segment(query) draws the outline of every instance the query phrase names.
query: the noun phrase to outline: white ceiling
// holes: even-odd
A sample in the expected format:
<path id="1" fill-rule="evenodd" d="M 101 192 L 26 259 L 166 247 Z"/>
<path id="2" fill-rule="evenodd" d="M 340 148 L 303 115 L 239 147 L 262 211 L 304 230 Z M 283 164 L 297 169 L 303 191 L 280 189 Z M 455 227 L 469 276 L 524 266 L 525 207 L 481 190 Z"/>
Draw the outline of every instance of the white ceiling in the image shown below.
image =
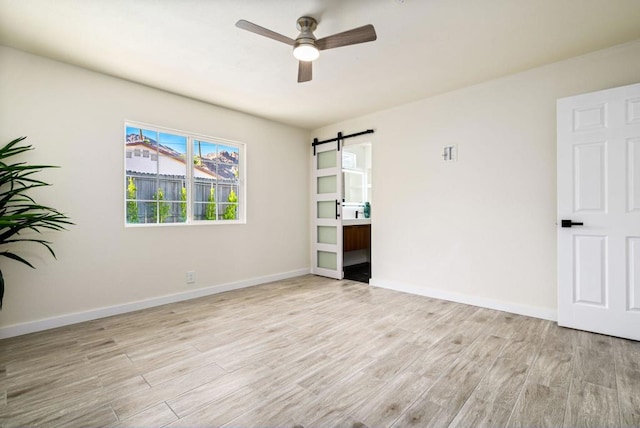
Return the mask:
<path id="1" fill-rule="evenodd" d="M 640 0 L 257 0 L 0 0 L 0 44 L 12 47 L 207 102 L 300 127 L 311 129 L 357 116 L 640 38 Z M 319 38 L 367 24 L 375 25 L 378 37 L 375 42 L 324 51 L 314 65 L 314 79 L 310 82 L 297 84 L 297 64 L 289 46 L 236 28 L 237 19 L 245 19 L 292 38 L 297 37 L 296 18 L 310 14 L 320 22 L 314 35 Z"/>

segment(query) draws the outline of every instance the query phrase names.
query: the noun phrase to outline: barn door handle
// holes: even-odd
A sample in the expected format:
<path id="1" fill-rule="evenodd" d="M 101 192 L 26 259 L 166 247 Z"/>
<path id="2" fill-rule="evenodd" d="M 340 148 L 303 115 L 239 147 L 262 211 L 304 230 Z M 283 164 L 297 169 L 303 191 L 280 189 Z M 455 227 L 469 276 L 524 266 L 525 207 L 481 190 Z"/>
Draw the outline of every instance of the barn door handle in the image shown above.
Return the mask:
<path id="1" fill-rule="evenodd" d="M 339 210 L 340 204 L 339 200 L 336 200 L 335 214 L 335 218 L 336 220 L 340 217 Z"/>
<path id="2" fill-rule="evenodd" d="M 573 222 L 570 220 L 563 219 L 562 221 L 561 219 L 561 227 L 566 228 L 568 227 L 569 228 L 573 226 L 582 226 L 585 224 L 582 222 Z"/>

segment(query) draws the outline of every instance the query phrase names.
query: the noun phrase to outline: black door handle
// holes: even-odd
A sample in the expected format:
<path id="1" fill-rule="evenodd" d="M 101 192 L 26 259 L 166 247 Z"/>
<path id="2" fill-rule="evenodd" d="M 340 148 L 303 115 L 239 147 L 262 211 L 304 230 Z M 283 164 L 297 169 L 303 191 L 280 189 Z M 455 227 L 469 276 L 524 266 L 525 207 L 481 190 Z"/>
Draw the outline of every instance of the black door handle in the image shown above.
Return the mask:
<path id="1" fill-rule="evenodd" d="M 340 216 L 339 210 L 340 204 L 339 200 L 336 200 L 335 215 L 335 219 L 337 220 Z"/>
<path id="2" fill-rule="evenodd" d="M 565 228 L 575 226 L 582 226 L 585 224 L 582 222 L 572 222 L 571 220 L 567 220 L 563 219 L 562 221 L 561 219 L 561 227 Z"/>

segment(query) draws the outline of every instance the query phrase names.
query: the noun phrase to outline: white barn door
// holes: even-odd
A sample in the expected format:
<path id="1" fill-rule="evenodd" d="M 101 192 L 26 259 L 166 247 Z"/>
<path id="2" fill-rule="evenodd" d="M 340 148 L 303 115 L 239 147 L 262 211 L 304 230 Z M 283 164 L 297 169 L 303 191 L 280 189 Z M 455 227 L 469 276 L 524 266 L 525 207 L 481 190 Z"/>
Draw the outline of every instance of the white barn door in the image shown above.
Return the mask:
<path id="1" fill-rule="evenodd" d="M 312 161 L 313 167 L 313 204 L 312 213 L 313 217 L 312 274 L 339 279 L 343 279 L 343 254 L 342 247 L 343 239 L 341 215 L 342 187 L 342 166 L 341 153 L 338 149 L 338 142 L 331 142 L 316 146 L 316 152 Z"/>
<path id="2" fill-rule="evenodd" d="M 640 84 L 627 86 L 558 100 L 557 106 L 558 158 L 558 325 L 636 340 L 640 340 Z"/>

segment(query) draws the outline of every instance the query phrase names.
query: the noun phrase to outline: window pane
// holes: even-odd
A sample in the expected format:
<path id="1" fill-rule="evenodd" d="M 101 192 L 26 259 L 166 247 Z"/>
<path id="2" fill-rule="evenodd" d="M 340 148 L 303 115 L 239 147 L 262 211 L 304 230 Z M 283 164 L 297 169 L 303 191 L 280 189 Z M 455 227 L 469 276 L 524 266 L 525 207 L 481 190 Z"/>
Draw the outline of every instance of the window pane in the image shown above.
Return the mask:
<path id="1" fill-rule="evenodd" d="M 327 269 L 336 270 L 337 268 L 337 254 L 332 252 L 318 251 L 317 254 L 318 267 Z"/>
<path id="2" fill-rule="evenodd" d="M 194 182 L 193 193 L 194 205 L 193 214 L 194 220 L 217 220 L 216 185 L 214 180 L 206 179 L 195 179 Z"/>
<path id="3" fill-rule="evenodd" d="M 337 227 L 333 226 L 317 226 L 317 243 L 336 244 L 337 242 Z"/>
<path id="4" fill-rule="evenodd" d="M 237 204 L 227 203 L 223 203 L 218 205 L 220 205 L 220 206 L 219 210 L 221 218 L 219 219 L 224 220 L 236 220 L 237 218 Z"/>
<path id="5" fill-rule="evenodd" d="M 335 218 L 336 210 L 336 201 L 318 201 L 317 204 L 317 218 Z"/>
<path id="6" fill-rule="evenodd" d="M 132 224 L 141 223 L 140 214 L 140 206 L 139 208 L 140 203 L 135 200 L 135 199 L 127 199 L 126 204 L 126 222 Z"/>
<path id="7" fill-rule="evenodd" d="M 153 202 L 140 202 L 136 205 L 138 205 L 138 213 L 139 223 L 157 223 L 156 208 L 157 203 Z"/>
<path id="8" fill-rule="evenodd" d="M 217 215 L 216 210 L 217 208 L 216 203 L 196 202 L 195 201 L 193 211 L 193 219 L 198 221 L 203 220 L 217 220 Z"/>
<path id="9" fill-rule="evenodd" d="M 187 138 L 182 135 L 178 135 L 167 133 L 159 132 L 159 141 L 160 147 L 166 151 L 170 152 L 182 157 L 186 156 L 186 150 Z"/>
<path id="10" fill-rule="evenodd" d="M 219 179 L 232 182 L 237 183 L 238 177 L 239 151 L 236 147 L 222 146 L 221 144 L 218 148 L 218 155 L 216 159 L 218 164 L 217 172 Z"/>
<path id="11" fill-rule="evenodd" d="M 336 150 L 331 150 L 329 151 L 321 152 L 317 153 L 317 169 L 333 168 L 336 167 Z"/>
<path id="12" fill-rule="evenodd" d="M 150 174 L 155 175 L 158 171 L 158 166 L 157 161 L 152 161 L 148 153 L 157 153 L 157 141 L 158 137 L 157 132 L 133 127 L 126 127 L 127 134 L 126 139 L 126 162 L 125 160 L 127 174 Z"/>
<path id="13" fill-rule="evenodd" d="M 217 144 L 198 140 L 194 140 L 194 145 L 193 150 L 195 170 L 194 173 L 194 178 L 204 178 L 213 179 L 217 178 L 216 171 L 216 161 L 218 150 Z"/>
<path id="14" fill-rule="evenodd" d="M 163 213 L 161 220 L 162 223 L 179 223 L 183 222 L 181 213 L 182 209 L 182 204 L 175 202 L 164 202 L 164 213 L 161 207 L 161 213 Z"/>
<path id="15" fill-rule="evenodd" d="M 337 193 L 337 179 L 336 175 L 328 175 L 330 176 L 318 177 L 317 180 L 317 194 L 330 193 Z"/>
<path id="16" fill-rule="evenodd" d="M 220 202 L 238 202 L 238 187 L 237 185 L 225 183 L 218 183 L 218 196 L 217 200 Z"/>
<path id="17" fill-rule="evenodd" d="M 160 133 L 160 143 L 158 146 L 158 173 L 160 182 L 159 187 L 163 186 L 165 182 L 173 182 L 176 180 L 186 180 L 186 137 L 169 134 Z M 169 195 L 168 199 L 177 200 L 178 198 L 175 188 L 170 185 L 171 189 L 164 189 Z"/>

